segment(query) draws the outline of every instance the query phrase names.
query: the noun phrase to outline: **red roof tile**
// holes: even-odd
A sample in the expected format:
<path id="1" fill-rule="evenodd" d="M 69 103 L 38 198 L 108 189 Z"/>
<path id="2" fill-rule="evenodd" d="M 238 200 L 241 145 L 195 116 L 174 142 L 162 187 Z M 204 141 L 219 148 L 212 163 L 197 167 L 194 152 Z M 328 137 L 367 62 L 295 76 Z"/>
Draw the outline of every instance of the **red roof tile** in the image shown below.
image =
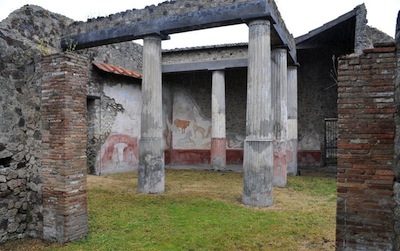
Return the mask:
<path id="1" fill-rule="evenodd" d="M 98 62 L 94 61 L 91 63 L 96 66 L 99 69 L 103 71 L 119 75 L 121 75 L 135 78 L 140 79 L 142 78 L 142 75 L 140 73 L 130 70 L 124 69 L 126 68 L 118 67 L 113 65 L 109 65 L 102 62 Z"/>

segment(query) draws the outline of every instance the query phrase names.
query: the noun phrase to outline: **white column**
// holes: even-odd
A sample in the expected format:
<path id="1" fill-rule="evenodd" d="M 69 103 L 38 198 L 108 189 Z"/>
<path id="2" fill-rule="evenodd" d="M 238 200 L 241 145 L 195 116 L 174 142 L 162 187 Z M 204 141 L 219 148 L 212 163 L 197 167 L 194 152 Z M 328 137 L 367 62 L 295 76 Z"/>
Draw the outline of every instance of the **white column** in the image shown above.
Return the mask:
<path id="1" fill-rule="evenodd" d="M 143 193 L 163 193 L 165 189 L 164 154 L 163 153 L 163 137 L 162 133 L 163 129 L 162 110 L 162 80 L 161 47 L 161 36 L 153 35 L 155 36 L 148 36 L 144 38 L 143 53 L 143 68 L 142 91 L 142 95 L 141 132 L 141 137 L 139 145 L 139 157 L 138 180 L 138 192 Z"/>
<path id="2" fill-rule="evenodd" d="M 225 169 L 226 165 L 226 124 L 225 101 L 225 75 L 224 71 L 214 71 L 212 75 L 212 119 L 211 142 L 211 164 L 214 170 L 221 170 Z"/>
<path id="3" fill-rule="evenodd" d="M 288 147 L 290 156 L 287 158 L 289 159 L 288 166 L 288 173 L 296 175 L 297 173 L 297 156 L 298 134 L 298 99 L 297 76 L 297 66 L 289 66 L 288 69 Z"/>
<path id="4" fill-rule="evenodd" d="M 249 55 L 247 97 L 246 134 L 246 139 L 244 145 L 244 155 L 243 170 L 244 174 L 243 181 L 243 195 L 242 200 L 244 204 L 252 206 L 265 207 L 273 205 L 273 179 L 272 175 L 273 161 L 273 105 L 271 97 L 271 25 L 269 20 L 254 20 L 249 23 L 249 42 L 248 51 Z"/>
<path id="5" fill-rule="evenodd" d="M 287 112 L 288 108 L 287 85 L 287 49 L 274 49 L 272 52 L 272 95 L 273 93 L 272 101 L 275 106 L 274 113 L 274 132 L 275 136 L 274 147 L 274 166 L 273 170 L 274 180 L 274 186 L 281 187 L 285 187 L 287 183 L 287 140 L 288 118 Z"/>

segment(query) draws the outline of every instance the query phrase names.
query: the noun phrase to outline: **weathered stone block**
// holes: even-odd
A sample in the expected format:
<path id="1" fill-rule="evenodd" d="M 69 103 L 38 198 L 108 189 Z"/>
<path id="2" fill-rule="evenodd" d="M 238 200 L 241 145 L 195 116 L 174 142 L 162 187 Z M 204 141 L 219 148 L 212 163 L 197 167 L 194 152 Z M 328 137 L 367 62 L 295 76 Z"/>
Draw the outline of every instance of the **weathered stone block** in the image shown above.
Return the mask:
<path id="1" fill-rule="evenodd" d="M 19 181 L 15 179 L 13 179 L 9 181 L 8 180 L 7 184 L 10 190 L 13 190 L 19 186 Z"/>
<path id="2" fill-rule="evenodd" d="M 18 172 L 15 170 L 10 170 L 7 176 L 7 180 L 13 180 L 18 178 Z"/>
<path id="3" fill-rule="evenodd" d="M 19 226 L 19 224 L 17 223 L 9 223 L 7 227 L 7 231 L 10 233 L 16 232 Z"/>

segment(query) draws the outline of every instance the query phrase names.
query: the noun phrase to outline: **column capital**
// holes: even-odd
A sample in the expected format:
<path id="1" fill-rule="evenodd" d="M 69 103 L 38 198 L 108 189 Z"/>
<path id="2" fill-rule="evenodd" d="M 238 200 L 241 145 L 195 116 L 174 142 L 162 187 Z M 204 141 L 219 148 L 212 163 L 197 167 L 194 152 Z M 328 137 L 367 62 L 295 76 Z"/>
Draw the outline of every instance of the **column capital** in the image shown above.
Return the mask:
<path id="1" fill-rule="evenodd" d="M 251 20 L 246 20 L 246 24 L 250 27 L 250 26 L 259 25 L 271 25 L 271 23 L 272 23 L 270 19 L 249 19 Z"/>
<path id="2" fill-rule="evenodd" d="M 143 40 L 148 39 L 154 39 L 169 40 L 170 38 L 170 36 L 168 34 L 161 32 L 157 33 L 154 33 L 147 35 L 143 37 Z"/>
<path id="3" fill-rule="evenodd" d="M 253 25 L 261 25 L 266 22 L 269 22 L 271 24 L 276 24 L 275 20 L 271 17 L 267 16 L 268 17 L 250 18 L 244 18 L 242 19 L 244 23 L 246 23 L 248 26 Z"/>

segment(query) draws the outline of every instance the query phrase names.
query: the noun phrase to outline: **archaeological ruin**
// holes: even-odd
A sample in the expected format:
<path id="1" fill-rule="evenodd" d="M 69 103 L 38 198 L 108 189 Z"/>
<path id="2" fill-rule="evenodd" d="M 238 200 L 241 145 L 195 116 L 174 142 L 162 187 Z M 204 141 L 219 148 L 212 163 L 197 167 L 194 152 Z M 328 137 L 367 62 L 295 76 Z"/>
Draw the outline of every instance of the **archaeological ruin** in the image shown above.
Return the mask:
<path id="1" fill-rule="evenodd" d="M 400 250 L 399 199 L 398 104 L 400 76 L 400 20 L 395 39 L 367 25 L 367 11 L 364 4 L 300 37 L 294 38 L 287 29 L 273 0 L 177 0 L 88 20 L 84 22 L 77 22 L 37 6 L 25 5 L 0 22 L 0 111 L 2 115 L 0 122 L 0 242 L 28 237 L 39 238 L 63 243 L 84 238 L 88 232 L 87 193 L 86 176 L 137 171 L 138 175 L 138 193 L 152 194 L 165 192 L 164 169 L 180 165 L 205 166 L 217 171 L 229 170 L 231 165 L 243 167 L 243 204 L 263 208 L 273 205 L 273 187 L 286 187 L 287 174 L 296 175 L 300 166 L 311 166 L 316 169 L 325 165 L 337 165 L 337 217 L 336 250 Z M 244 23 L 249 27 L 249 42 L 245 43 L 162 50 L 162 41 L 175 33 Z M 131 41 L 143 38 L 143 46 Z"/>

